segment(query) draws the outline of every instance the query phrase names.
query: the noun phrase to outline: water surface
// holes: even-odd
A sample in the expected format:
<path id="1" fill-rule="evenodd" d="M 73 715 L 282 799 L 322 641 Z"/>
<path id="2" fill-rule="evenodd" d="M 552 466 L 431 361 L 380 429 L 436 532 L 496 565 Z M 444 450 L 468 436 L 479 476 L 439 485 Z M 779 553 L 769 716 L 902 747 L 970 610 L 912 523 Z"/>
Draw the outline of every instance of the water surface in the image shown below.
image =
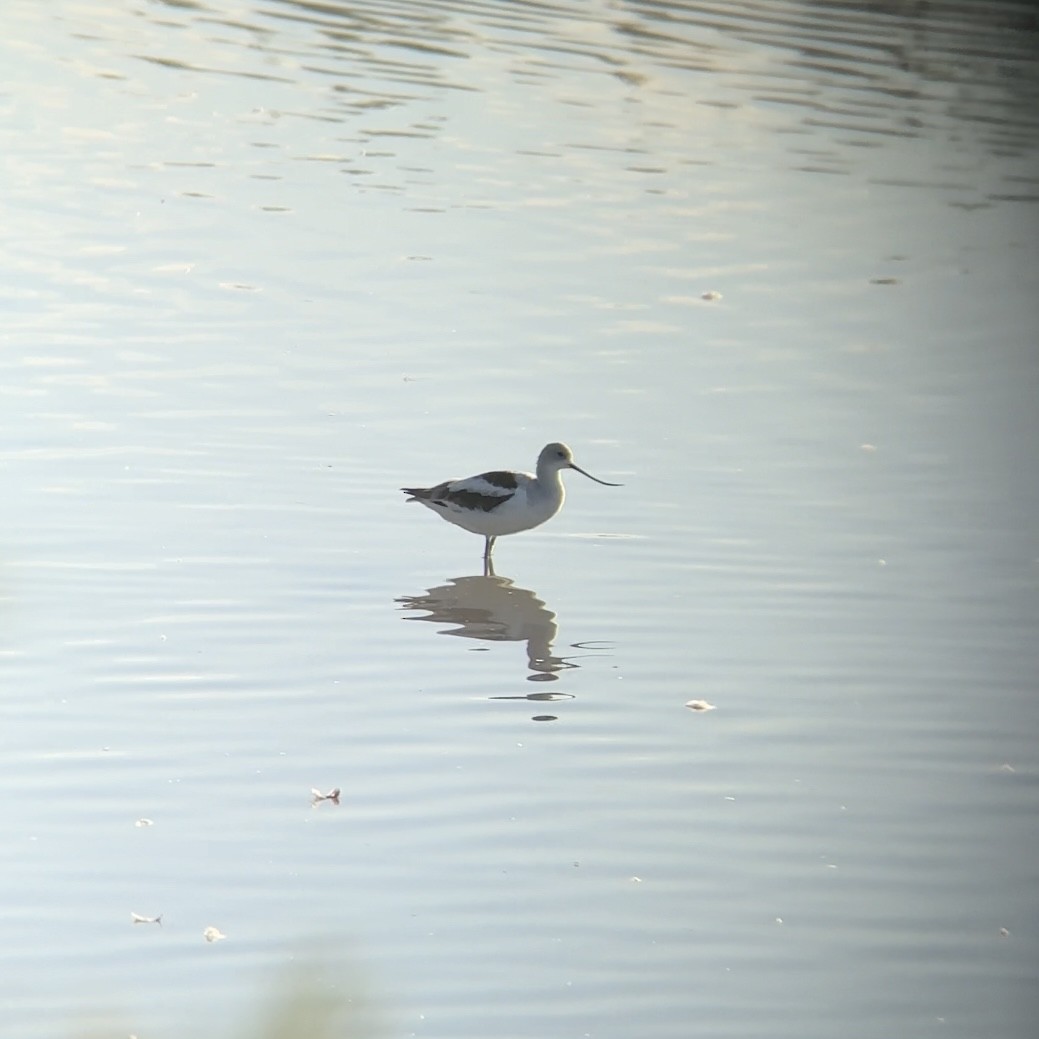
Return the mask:
<path id="1" fill-rule="evenodd" d="M 1035 1017 L 1039 568 L 1036 39 L 1030 8 L 1021 4 L 643 3 L 84 3 L 10 4 L 3 49 L 0 419 L 0 641 L 4 943 L 0 1032 L 25 1037 L 322 1034 L 315 1021 L 277 1031 L 276 1009 L 298 996 L 340 1036 L 682 1038 L 693 1036 L 1027 1036 Z M 611 490 L 572 476 L 563 513 L 538 531 L 498 541 L 495 578 L 481 577 L 481 541 L 405 504 L 397 488 L 494 468 L 531 468 L 542 444 L 560 438 Z M 340 804 L 310 798 L 340 786 Z"/>

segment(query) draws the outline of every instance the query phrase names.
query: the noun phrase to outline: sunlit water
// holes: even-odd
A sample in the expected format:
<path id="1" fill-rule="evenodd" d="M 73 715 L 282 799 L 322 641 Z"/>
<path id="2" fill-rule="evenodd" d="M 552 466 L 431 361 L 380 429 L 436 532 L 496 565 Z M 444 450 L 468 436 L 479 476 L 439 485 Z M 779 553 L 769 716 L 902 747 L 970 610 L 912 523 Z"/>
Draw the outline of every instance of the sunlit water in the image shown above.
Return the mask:
<path id="1" fill-rule="evenodd" d="M 452 1039 L 1031 1036 L 1036 1010 L 1039 769 L 1039 423 L 1036 25 L 1027 4 L 868 5 L 820 3 L 370 4 L 11 3 L 2 45 L 0 444 L 0 745 L 3 749 L 1 1035 L 321 1036 L 315 1022 L 278 1029 L 274 1008 L 307 991 L 339 1023 L 327 1034 Z M 498 467 L 531 468 L 542 444 L 559 438 L 610 490 L 570 473 L 564 511 L 541 530 L 498 541 L 495 577 L 480 577 L 482 541 L 405 502 L 397 489 Z"/>

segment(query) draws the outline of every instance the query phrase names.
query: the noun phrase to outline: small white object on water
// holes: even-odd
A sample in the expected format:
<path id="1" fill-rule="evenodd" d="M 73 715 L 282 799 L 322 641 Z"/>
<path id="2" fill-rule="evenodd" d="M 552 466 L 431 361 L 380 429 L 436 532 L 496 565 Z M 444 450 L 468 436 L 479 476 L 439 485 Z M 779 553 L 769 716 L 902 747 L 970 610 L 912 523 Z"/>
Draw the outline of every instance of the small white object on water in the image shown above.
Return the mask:
<path id="1" fill-rule="evenodd" d="M 685 706 L 690 709 L 696 711 L 707 711 L 716 709 L 716 706 L 703 699 L 695 699 L 687 702 Z"/>
<path id="2" fill-rule="evenodd" d="M 623 486 L 598 479 L 576 465 L 570 448 L 561 443 L 550 443 L 543 448 L 537 460 L 536 474 L 508 471 L 492 471 L 462 479 L 449 480 L 429 488 L 401 488 L 410 501 L 417 501 L 449 522 L 485 538 L 484 564 L 489 568 L 494 543 L 497 537 L 529 530 L 546 522 L 560 510 L 566 495 L 560 474 L 563 469 L 574 469 L 594 481 L 607 486 Z"/>
<path id="3" fill-rule="evenodd" d="M 153 825 L 153 821 L 150 819 L 141 817 L 134 822 L 135 827 L 141 828 L 148 827 Z"/>
<path id="4" fill-rule="evenodd" d="M 311 788 L 312 801 L 311 799 L 312 806 L 324 801 L 330 801 L 338 806 L 340 802 L 341 789 L 337 787 L 324 794 L 315 788 Z"/>
<path id="5" fill-rule="evenodd" d="M 203 932 L 203 936 L 208 943 L 213 943 L 225 939 L 227 936 L 214 926 L 207 926 Z"/>
<path id="6" fill-rule="evenodd" d="M 134 924 L 156 924 L 161 926 L 162 920 L 162 913 L 154 917 L 149 917 L 131 911 L 131 922 Z"/>

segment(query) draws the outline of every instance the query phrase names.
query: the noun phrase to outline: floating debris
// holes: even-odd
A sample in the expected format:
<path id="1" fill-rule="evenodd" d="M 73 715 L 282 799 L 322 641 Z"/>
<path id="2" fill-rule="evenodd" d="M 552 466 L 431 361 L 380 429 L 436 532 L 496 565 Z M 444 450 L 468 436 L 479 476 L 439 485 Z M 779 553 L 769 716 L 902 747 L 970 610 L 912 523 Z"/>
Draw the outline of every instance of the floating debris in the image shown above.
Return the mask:
<path id="1" fill-rule="evenodd" d="M 311 793 L 312 797 L 311 802 L 313 806 L 323 801 L 330 801 L 337 806 L 340 802 L 341 789 L 337 787 L 324 794 L 315 788 L 311 788 Z"/>
<path id="2" fill-rule="evenodd" d="M 134 824 L 135 827 L 140 828 L 149 827 L 154 825 L 152 820 L 147 818 L 142 817 L 136 820 Z"/>
<path id="3" fill-rule="evenodd" d="M 716 709 L 716 706 L 703 699 L 695 699 L 687 702 L 685 706 L 690 709 L 696 711 L 707 711 Z"/>
<path id="4" fill-rule="evenodd" d="M 701 294 L 701 299 L 710 302 L 720 300 L 723 298 L 720 292 L 712 290 L 708 290 Z"/>
<path id="5" fill-rule="evenodd" d="M 156 924 L 161 926 L 162 922 L 162 913 L 154 917 L 148 917 L 131 911 L 131 921 L 133 925 L 142 924 Z"/>
<path id="6" fill-rule="evenodd" d="M 1005 938 L 1009 937 L 1010 933 L 1006 927 L 1002 927 L 998 930 L 1001 937 Z"/>
<path id="7" fill-rule="evenodd" d="M 226 939 L 227 936 L 214 926 L 207 926 L 203 932 L 203 936 L 208 943 L 212 943 Z"/>

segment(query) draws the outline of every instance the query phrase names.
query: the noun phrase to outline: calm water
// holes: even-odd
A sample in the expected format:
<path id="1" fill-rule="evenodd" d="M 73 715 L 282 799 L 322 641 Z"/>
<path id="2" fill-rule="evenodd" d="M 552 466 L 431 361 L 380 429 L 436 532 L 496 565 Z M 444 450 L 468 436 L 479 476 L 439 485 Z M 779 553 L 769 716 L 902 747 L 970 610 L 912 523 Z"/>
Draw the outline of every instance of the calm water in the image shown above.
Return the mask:
<path id="1" fill-rule="evenodd" d="M 0 461 L 1 1035 L 482 1039 L 1031 1037 L 1039 993 L 1039 406 L 1039 48 L 1031 6 L 996 2 L 875 5 L 825 2 L 565 3 L 5 2 L 0 127 Z M 498 542 L 496 579 L 480 577 L 480 541 L 403 502 L 397 489 L 496 467 L 530 468 L 542 444 L 558 438 L 611 490 L 571 475 L 566 508 L 544 529 Z"/>

